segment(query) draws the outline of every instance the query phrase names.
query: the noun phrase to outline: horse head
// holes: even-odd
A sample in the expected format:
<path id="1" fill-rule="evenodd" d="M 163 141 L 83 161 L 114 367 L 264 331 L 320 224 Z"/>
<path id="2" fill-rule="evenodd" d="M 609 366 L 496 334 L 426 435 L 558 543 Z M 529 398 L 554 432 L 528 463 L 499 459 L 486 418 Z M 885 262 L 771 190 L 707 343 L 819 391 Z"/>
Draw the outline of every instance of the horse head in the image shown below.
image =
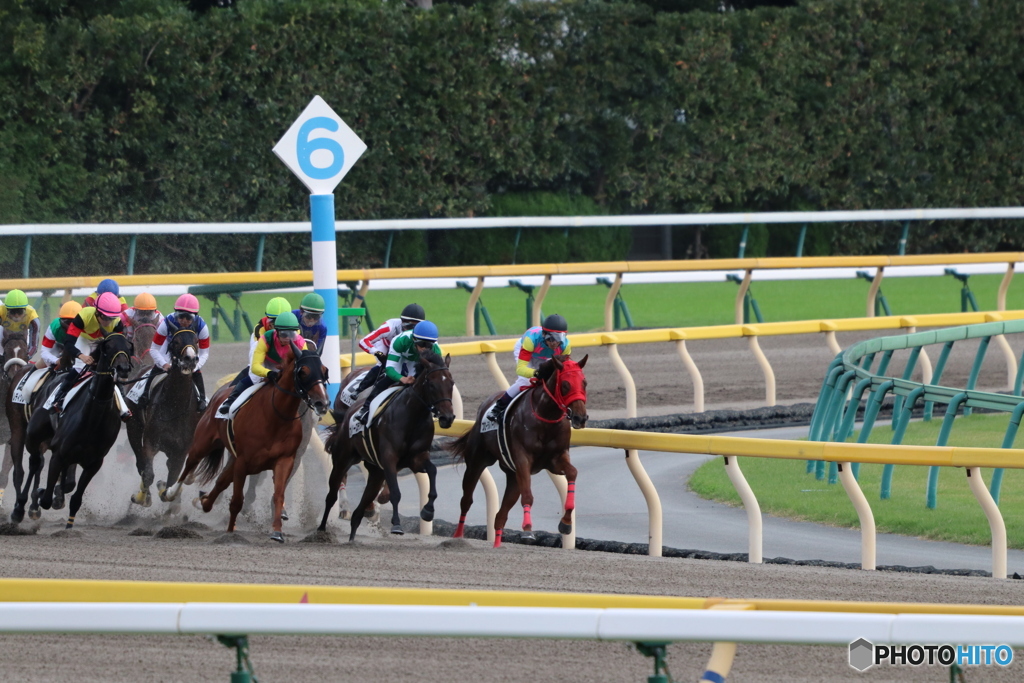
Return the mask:
<path id="1" fill-rule="evenodd" d="M 416 376 L 417 380 L 414 386 L 419 396 L 437 417 L 440 426 L 445 429 L 451 426 L 455 418 L 453 407 L 452 398 L 454 383 L 450 373 L 450 354 L 443 358 L 429 349 L 420 353 Z"/>
<path id="2" fill-rule="evenodd" d="M 198 335 L 192 329 L 180 329 L 172 336 L 168 348 L 172 363 L 183 375 L 191 375 L 195 370 L 199 360 L 198 349 Z"/>
<path id="3" fill-rule="evenodd" d="M 327 411 L 330 405 L 326 387 L 328 380 L 328 370 L 322 363 L 320 355 L 314 350 L 307 351 L 300 349 L 294 342 L 290 342 L 294 357 L 294 364 L 293 377 L 296 390 L 300 396 L 319 416 L 323 416 Z"/>
<path id="4" fill-rule="evenodd" d="M 104 374 L 116 373 L 118 379 L 123 381 L 127 378 L 131 370 L 131 358 L 133 354 L 133 345 L 122 332 L 109 333 L 98 345 L 97 364 L 97 374 Z"/>
<path id="5" fill-rule="evenodd" d="M 28 364 L 28 349 L 27 342 L 23 335 L 11 335 L 6 338 L 3 345 L 2 355 L 3 365 L 3 372 L 10 378 L 22 367 Z"/>
<path id="6" fill-rule="evenodd" d="M 578 429 L 584 428 L 588 419 L 586 404 L 586 392 L 587 382 L 583 371 L 588 359 L 588 354 L 578 364 L 567 356 L 559 355 L 541 365 L 537 372 L 537 377 L 544 383 L 546 390 L 559 408 L 563 409 L 570 420 L 573 428 Z"/>

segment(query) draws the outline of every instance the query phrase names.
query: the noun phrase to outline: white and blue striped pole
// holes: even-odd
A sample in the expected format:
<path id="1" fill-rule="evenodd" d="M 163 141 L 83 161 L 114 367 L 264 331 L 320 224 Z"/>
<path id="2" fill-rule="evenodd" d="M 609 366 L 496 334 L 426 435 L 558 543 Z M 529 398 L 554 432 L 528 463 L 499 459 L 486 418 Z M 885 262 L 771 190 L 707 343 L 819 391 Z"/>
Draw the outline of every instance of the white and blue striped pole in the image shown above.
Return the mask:
<path id="1" fill-rule="evenodd" d="M 337 264 L 334 189 L 366 149 L 366 145 L 345 123 L 322 98 L 316 95 L 273 149 L 274 153 L 288 166 L 310 191 L 310 210 L 312 234 L 312 255 L 314 291 L 323 297 L 325 304 L 324 319 L 327 330 L 322 356 L 330 376 L 329 394 L 333 404 L 341 380 L 339 323 L 337 287 Z"/>
<path id="2" fill-rule="evenodd" d="M 328 369 L 331 383 L 328 388 L 332 406 L 340 384 L 341 376 L 337 281 L 337 261 L 334 194 L 311 194 L 310 199 L 310 209 L 312 232 L 312 255 L 314 292 L 320 295 L 325 303 L 324 320 L 327 330 L 322 356 L 324 363 Z"/>

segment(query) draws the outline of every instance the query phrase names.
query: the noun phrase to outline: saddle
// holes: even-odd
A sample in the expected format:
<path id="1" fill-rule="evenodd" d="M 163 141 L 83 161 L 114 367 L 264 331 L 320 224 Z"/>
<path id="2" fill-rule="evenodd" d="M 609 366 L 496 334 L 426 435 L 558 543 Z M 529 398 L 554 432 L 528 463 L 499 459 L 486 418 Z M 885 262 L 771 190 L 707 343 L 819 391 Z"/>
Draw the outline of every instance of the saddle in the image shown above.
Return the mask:
<path id="1" fill-rule="evenodd" d="M 145 392 L 148 378 L 155 370 L 151 367 L 141 374 L 125 396 L 129 400 L 137 404 Z M 165 372 L 161 372 L 155 376 L 150 384 L 150 393 L 152 393 L 153 389 L 166 379 L 167 375 Z"/>
<path id="2" fill-rule="evenodd" d="M 30 405 L 34 394 L 42 385 L 45 380 L 52 374 L 53 370 L 49 367 L 37 368 L 30 372 L 25 374 L 16 386 L 12 394 L 12 402 L 23 405 Z"/>
<path id="3" fill-rule="evenodd" d="M 515 472 L 516 468 L 507 439 L 507 427 L 514 408 L 529 391 L 525 389 L 513 398 L 506 409 L 500 422 L 496 419 L 494 414 L 496 403 L 491 406 L 481 418 L 480 433 L 484 433 L 497 430 L 498 432 L 497 438 L 500 460 L 510 471 Z"/>
<path id="4" fill-rule="evenodd" d="M 215 419 L 229 420 L 233 420 L 236 415 L 243 405 L 251 399 L 260 388 L 264 386 L 265 382 L 258 382 L 243 391 L 233 403 L 226 414 L 222 414 L 218 409 L 214 414 Z"/>
<path id="5" fill-rule="evenodd" d="M 395 385 L 383 391 L 377 396 L 372 401 L 367 412 L 365 423 L 358 420 L 349 420 L 349 433 L 350 437 L 366 430 L 370 427 L 383 411 L 386 406 L 397 392 L 402 389 L 404 385 Z"/>

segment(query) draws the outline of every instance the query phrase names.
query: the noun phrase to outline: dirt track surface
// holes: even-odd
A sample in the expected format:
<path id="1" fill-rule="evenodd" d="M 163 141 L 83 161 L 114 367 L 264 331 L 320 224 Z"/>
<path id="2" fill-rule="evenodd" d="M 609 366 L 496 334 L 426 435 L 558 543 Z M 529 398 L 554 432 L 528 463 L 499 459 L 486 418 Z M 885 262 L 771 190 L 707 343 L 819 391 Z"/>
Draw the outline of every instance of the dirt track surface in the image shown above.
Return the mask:
<path id="1" fill-rule="evenodd" d="M 108 484 L 89 489 L 76 535 L 53 536 L 63 525 L 60 513 L 47 512 L 36 536 L 0 537 L 0 576 L 13 577 L 283 583 L 489 589 L 517 589 L 727 597 L 1024 604 L 1023 583 L 979 578 L 849 571 L 804 567 L 653 558 L 511 546 L 496 550 L 477 540 L 451 550 L 440 547 L 442 539 L 382 536 L 371 529 L 356 544 L 316 545 L 297 543 L 302 534 L 293 523 L 287 544 L 279 547 L 266 539 L 265 519 L 243 519 L 240 533 L 250 544 L 213 544 L 221 534 L 223 507 L 201 520 L 211 528 L 197 530 L 201 538 L 174 540 L 129 535 L 136 525 L 113 526 L 123 516 L 134 475 L 130 459 L 111 455 L 104 468 Z M 490 640 L 253 637 L 252 656 L 260 681 L 386 680 L 391 681 L 641 681 L 652 672 L 650 661 L 620 643 Z M 0 636 L 0 668 L 6 681 L 225 681 L 233 665 L 233 654 L 215 642 L 196 637 Z M 787 680 L 930 681 L 949 679 L 939 667 L 876 668 L 862 675 L 847 667 L 845 648 L 741 645 L 729 681 Z M 708 409 L 763 405 L 764 381 L 744 339 L 687 344 L 705 379 Z M 620 351 L 636 382 L 641 415 L 690 411 L 693 391 L 672 344 L 621 347 Z M 775 369 L 780 403 L 813 400 L 831 356 L 821 335 L 764 339 L 760 344 Z M 588 352 L 589 407 L 593 418 L 623 415 L 624 391 L 602 348 L 576 350 L 577 360 Z M 479 401 L 497 389 L 481 359 L 456 358 L 452 369 L 470 415 Z M 697 680 L 710 654 L 711 644 L 675 644 L 669 648 L 669 665 L 676 680 Z M 206 371 L 208 388 L 221 375 L 234 374 L 244 363 L 244 344 L 217 344 Z M 974 356 L 966 342 L 952 357 L 943 384 L 962 387 Z M 1024 653 L 1006 670 L 990 667 L 968 670 L 966 680 L 1021 680 Z M 999 388 L 1006 382 L 1002 357 L 993 344 L 978 387 Z M 136 523 L 151 530 L 163 524 L 153 515 Z M 839 335 L 843 345 L 874 335 Z M 498 359 L 510 378 L 510 358 Z M 333 522 L 335 531 L 343 534 L 348 523 Z M 117 496 L 108 506 L 96 496 Z M 889 371 L 902 371 L 897 357 Z M 158 479 L 162 474 L 162 458 L 157 459 Z"/>

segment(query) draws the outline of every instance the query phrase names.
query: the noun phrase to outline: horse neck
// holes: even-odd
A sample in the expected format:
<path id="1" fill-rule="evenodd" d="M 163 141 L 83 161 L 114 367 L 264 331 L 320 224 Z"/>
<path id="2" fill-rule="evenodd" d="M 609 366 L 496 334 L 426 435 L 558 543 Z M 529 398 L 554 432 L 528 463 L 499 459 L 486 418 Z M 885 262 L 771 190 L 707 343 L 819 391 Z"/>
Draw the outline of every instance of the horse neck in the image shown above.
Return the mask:
<path id="1" fill-rule="evenodd" d="M 421 414 L 429 414 L 430 410 L 428 400 L 424 394 L 428 381 L 426 375 L 432 368 L 426 368 L 417 376 L 417 382 L 410 386 L 408 391 L 400 392 L 397 399 L 403 400 L 406 407 L 407 412 L 414 417 L 418 417 Z"/>
<path id="2" fill-rule="evenodd" d="M 556 394 L 558 378 L 558 371 L 555 369 L 549 377 L 538 384 L 532 391 L 535 392 L 533 397 L 536 409 L 538 414 L 542 414 L 546 409 L 552 414 L 551 417 L 556 413 L 561 414 L 563 410 L 551 396 Z M 555 386 L 550 386 L 549 383 Z"/>
<path id="3" fill-rule="evenodd" d="M 277 410 L 284 414 L 290 414 L 298 409 L 300 401 L 295 381 L 295 360 L 293 356 L 284 358 L 279 370 L 279 375 L 276 387 L 283 391 L 278 391 L 275 387 L 271 386 L 269 394 Z"/>

